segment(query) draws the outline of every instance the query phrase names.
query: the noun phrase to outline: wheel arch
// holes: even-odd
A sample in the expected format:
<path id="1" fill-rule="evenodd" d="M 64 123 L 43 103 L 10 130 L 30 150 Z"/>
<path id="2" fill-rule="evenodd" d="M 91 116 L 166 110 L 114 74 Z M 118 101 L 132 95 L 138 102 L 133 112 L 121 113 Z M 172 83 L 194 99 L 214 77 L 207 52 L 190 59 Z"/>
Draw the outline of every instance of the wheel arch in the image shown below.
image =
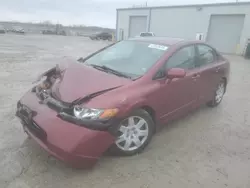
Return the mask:
<path id="1" fill-rule="evenodd" d="M 135 105 L 133 108 L 132 107 L 130 112 L 135 111 L 140 109 L 145 111 L 149 114 L 153 121 L 154 125 L 154 134 L 156 130 L 157 121 L 156 112 L 151 106 L 144 104 L 140 104 L 142 105 Z"/>
<path id="2" fill-rule="evenodd" d="M 145 110 L 150 116 L 152 119 L 155 125 L 157 124 L 157 116 L 156 111 L 152 106 L 148 104 L 146 99 L 142 98 L 139 100 L 136 101 L 138 102 L 128 105 L 124 111 L 126 115 L 128 115 L 132 112 L 139 109 Z"/>
<path id="3" fill-rule="evenodd" d="M 227 78 L 226 77 L 222 77 L 223 82 L 224 80 L 225 86 L 225 91 L 223 92 L 226 92 L 227 88 Z"/>
<path id="4" fill-rule="evenodd" d="M 141 106 L 140 109 L 142 109 L 146 111 L 151 117 L 155 124 L 156 122 L 156 117 L 155 110 L 151 107 L 147 105 L 143 105 L 145 106 Z"/>

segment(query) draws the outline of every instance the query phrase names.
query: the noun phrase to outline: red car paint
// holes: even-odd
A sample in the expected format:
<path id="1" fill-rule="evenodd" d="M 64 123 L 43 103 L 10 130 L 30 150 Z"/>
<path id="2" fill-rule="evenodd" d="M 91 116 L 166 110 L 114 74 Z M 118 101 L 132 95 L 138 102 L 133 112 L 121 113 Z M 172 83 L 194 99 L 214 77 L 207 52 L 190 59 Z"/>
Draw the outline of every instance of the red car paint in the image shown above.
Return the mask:
<path id="1" fill-rule="evenodd" d="M 185 71 L 181 69 L 172 70 L 169 74 L 174 74 L 184 78 L 177 78 L 171 79 L 167 78 L 153 79 L 157 72 L 163 65 L 176 51 L 184 46 L 202 43 L 194 41 L 186 41 L 179 39 L 158 38 L 154 37 L 152 38 L 137 38 L 131 40 L 140 41 L 145 41 L 157 44 L 167 45 L 169 48 L 161 58 L 140 78 L 134 81 L 103 72 L 79 63 L 72 62 L 68 62 L 67 66 L 63 65 L 61 77 L 52 85 L 52 90 L 56 97 L 65 102 L 71 102 L 78 98 L 86 96 L 92 93 L 111 88 L 115 88 L 114 89 L 97 96 L 84 103 L 86 107 L 103 109 L 110 108 L 118 108 L 119 110 L 117 117 L 122 119 L 135 109 L 142 108 L 148 110 L 157 124 L 167 123 L 170 120 L 176 118 L 209 101 L 212 97 L 218 83 L 222 78 L 228 81 L 229 71 L 229 62 L 219 55 L 216 62 L 203 67 Z M 75 167 L 83 167 L 92 166 L 100 157 L 114 142 L 116 136 L 107 131 L 93 130 L 67 122 L 59 118 L 57 112 L 50 108 L 45 104 L 41 104 L 35 93 L 29 91 L 20 99 L 20 103 L 25 105 L 35 112 L 36 116 L 32 120 L 43 129 L 47 135 L 46 139 L 38 138 L 31 130 L 24 126 L 25 131 L 40 145 L 51 154 L 57 158 Z"/>
<path id="2" fill-rule="evenodd" d="M 60 96 L 60 99 L 66 102 L 70 102 L 80 97 L 86 96 L 86 95 L 109 88 L 119 87 L 127 84 L 133 81 L 124 78 L 102 72 L 87 66 L 81 66 L 83 65 L 76 63 L 72 63 L 67 69 L 64 73 L 61 79 L 58 83 L 53 86 L 56 88 L 53 88 L 57 94 L 58 95 Z M 81 86 L 83 87 L 78 87 Z"/>
<path id="3" fill-rule="evenodd" d="M 57 113 L 53 110 L 44 105 L 39 104 L 39 100 L 34 93 L 28 92 L 22 97 L 21 102 L 38 113 L 32 120 L 39 125 L 47 134 L 46 140 L 40 139 L 34 134 L 25 126 L 24 127 L 26 132 L 46 150 L 55 157 L 70 164 L 71 166 L 78 167 L 87 167 L 92 164 L 94 164 L 99 157 L 114 141 L 114 137 L 110 133 L 102 131 L 95 131 L 66 122 L 57 117 Z"/>

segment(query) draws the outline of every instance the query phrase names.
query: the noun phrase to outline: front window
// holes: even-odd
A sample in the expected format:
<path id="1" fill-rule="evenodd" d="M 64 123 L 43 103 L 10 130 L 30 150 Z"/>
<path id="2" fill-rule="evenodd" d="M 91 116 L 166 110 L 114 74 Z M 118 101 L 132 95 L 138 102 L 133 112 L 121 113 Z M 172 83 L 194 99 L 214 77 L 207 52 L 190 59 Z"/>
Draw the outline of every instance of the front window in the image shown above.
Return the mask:
<path id="1" fill-rule="evenodd" d="M 185 47 L 179 50 L 172 55 L 168 60 L 166 66 L 167 69 L 174 68 L 182 68 L 187 70 L 189 69 L 193 69 L 195 66 L 195 48 L 192 44 L 191 46 Z"/>
<path id="2" fill-rule="evenodd" d="M 96 54 L 85 61 L 85 65 L 96 66 L 104 66 L 121 73 L 128 76 L 132 78 L 137 78 L 145 74 L 159 59 L 166 51 L 169 47 L 162 45 L 152 44 L 147 42 L 139 41 L 122 41 Z"/>

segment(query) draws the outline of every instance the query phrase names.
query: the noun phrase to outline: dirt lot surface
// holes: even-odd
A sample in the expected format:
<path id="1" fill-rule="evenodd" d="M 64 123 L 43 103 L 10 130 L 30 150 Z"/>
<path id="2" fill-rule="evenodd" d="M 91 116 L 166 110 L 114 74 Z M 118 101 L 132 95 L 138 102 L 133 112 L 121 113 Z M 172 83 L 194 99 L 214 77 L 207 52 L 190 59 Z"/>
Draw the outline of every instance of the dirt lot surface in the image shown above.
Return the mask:
<path id="1" fill-rule="evenodd" d="M 230 56 L 231 64 L 231 79 L 224 100 L 220 106 L 214 109 L 203 107 L 178 121 L 169 124 L 156 134 L 144 153 L 136 156 L 123 158 L 104 156 L 92 170 L 76 170 L 68 167 L 51 157 L 23 133 L 19 120 L 14 116 L 16 103 L 22 94 L 31 87 L 31 83 L 37 75 L 53 65 L 65 56 L 75 58 L 86 55 L 108 44 L 100 41 L 93 42 L 88 39 L 79 37 L 0 35 L 0 138 L 0 188 L 101 188 L 109 187 L 114 188 L 138 188 L 159 187 L 178 188 L 185 187 L 196 188 L 200 187 L 215 188 L 229 187 L 236 188 L 250 188 L 250 88 L 250 62 L 240 57 Z"/>

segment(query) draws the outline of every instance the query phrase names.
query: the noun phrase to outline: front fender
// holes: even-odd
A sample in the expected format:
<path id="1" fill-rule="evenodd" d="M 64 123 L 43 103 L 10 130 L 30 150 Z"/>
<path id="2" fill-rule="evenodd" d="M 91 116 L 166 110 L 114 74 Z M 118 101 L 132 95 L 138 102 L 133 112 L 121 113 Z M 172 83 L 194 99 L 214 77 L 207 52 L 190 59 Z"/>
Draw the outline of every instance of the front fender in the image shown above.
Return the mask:
<path id="1" fill-rule="evenodd" d="M 124 118 L 125 117 L 129 116 L 130 113 L 135 110 L 138 109 L 142 108 L 144 106 L 148 106 L 147 101 L 145 98 L 141 98 L 139 99 L 132 103 L 133 102 L 128 102 L 132 100 L 130 99 L 129 98 L 126 104 L 124 102 L 121 108 L 122 109 L 121 111 L 121 115 L 122 113 Z"/>

